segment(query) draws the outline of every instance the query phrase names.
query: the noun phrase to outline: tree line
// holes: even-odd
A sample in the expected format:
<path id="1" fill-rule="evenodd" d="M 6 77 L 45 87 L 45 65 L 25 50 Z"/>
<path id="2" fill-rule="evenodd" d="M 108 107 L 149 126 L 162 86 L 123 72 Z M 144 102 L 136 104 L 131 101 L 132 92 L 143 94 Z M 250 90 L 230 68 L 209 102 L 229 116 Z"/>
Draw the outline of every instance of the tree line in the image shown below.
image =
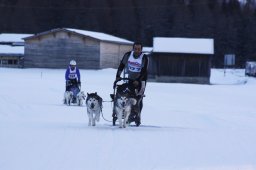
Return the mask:
<path id="1" fill-rule="evenodd" d="M 215 46 L 215 53 L 212 59 L 213 63 L 213 67 L 223 67 L 224 57 L 225 54 L 235 54 L 236 58 L 236 67 L 244 67 L 245 61 L 252 60 L 256 60 L 256 15 L 255 0 L 240 1 L 238 0 L 138 0 L 127 0 L 123 1 L 117 0 L 60 0 L 56 1 L 48 0 L 0 0 L 0 32 L 27 33 L 36 33 L 55 28 L 65 27 L 72 28 L 103 32 L 134 41 L 141 41 L 146 46 L 152 46 L 153 41 L 153 37 L 179 37 L 202 38 L 213 38 Z"/>

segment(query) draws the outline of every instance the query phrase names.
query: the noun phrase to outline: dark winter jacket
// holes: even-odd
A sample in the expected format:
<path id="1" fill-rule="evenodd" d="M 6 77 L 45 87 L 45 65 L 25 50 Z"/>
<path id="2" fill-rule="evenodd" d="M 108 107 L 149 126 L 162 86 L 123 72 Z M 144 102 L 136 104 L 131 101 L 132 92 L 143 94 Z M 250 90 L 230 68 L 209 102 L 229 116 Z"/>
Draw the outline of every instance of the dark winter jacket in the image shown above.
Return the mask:
<path id="1" fill-rule="evenodd" d="M 143 52 L 139 58 L 140 58 L 141 56 L 141 62 L 136 62 L 136 61 L 140 61 L 140 60 L 136 59 L 133 59 L 135 62 L 134 62 L 130 59 L 129 61 L 130 56 L 132 56 L 133 52 L 134 51 L 129 51 L 131 52 L 127 52 L 123 57 L 118 68 L 116 76 L 117 78 L 120 77 L 121 74 L 124 69 L 125 69 L 125 73 L 129 74 L 128 75 L 128 78 L 133 79 L 131 80 L 145 81 L 147 80 L 147 76 L 148 62 L 148 56 L 145 54 Z"/>

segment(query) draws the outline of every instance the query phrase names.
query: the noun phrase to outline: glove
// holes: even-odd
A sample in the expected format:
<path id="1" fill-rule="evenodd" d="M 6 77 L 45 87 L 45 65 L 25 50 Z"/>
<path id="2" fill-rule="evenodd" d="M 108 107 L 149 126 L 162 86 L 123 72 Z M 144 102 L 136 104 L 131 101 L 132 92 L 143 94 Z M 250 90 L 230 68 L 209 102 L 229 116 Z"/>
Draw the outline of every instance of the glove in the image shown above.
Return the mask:
<path id="1" fill-rule="evenodd" d="M 66 80 L 66 86 L 70 86 L 72 84 L 70 80 Z"/>
<path id="2" fill-rule="evenodd" d="M 139 82 L 135 80 L 134 82 L 133 80 L 133 83 L 134 87 L 138 87 L 139 83 Z"/>

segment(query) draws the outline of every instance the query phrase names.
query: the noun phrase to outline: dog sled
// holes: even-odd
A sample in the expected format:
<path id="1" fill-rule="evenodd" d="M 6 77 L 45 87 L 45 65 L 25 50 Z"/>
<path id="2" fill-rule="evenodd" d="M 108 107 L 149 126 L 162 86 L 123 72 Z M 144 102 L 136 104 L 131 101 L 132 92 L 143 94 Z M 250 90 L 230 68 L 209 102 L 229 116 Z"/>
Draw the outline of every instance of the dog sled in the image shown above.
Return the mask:
<path id="1" fill-rule="evenodd" d="M 64 104 L 69 105 L 73 104 L 74 105 L 82 106 L 83 104 L 84 99 L 85 101 L 85 96 L 84 92 L 80 90 L 80 86 L 77 84 L 73 84 L 72 82 L 68 82 L 69 90 L 64 93 Z"/>
<path id="2" fill-rule="evenodd" d="M 114 103 L 113 106 L 112 122 L 114 127 L 116 125 L 116 121 L 118 120 L 117 110 L 116 108 L 118 104 L 118 98 L 123 95 L 131 99 L 131 98 L 136 100 L 135 104 L 132 104 L 131 109 L 131 111 L 128 118 L 125 123 L 128 124 L 134 122 L 136 126 L 139 126 L 141 123 L 141 118 L 142 100 L 143 96 L 140 96 L 136 95 L 138 90 L 139 89 L 135 89 L 132 84 L 133 82 L 133 80 L 128 78 L 121 78 L 120 80 L 116 80 L 113 85 L 114 93 L 109 95 Z M 122 117 L 123 121 L 125 119 L 125 115 L 123 113 Z"/>

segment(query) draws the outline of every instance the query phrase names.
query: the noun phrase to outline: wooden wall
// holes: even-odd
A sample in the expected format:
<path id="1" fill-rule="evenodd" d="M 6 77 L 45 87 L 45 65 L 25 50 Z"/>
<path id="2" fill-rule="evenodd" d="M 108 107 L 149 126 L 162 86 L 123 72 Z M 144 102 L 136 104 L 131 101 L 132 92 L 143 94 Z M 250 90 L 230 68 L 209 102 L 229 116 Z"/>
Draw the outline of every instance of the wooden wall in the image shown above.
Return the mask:
<path id="1" fill-rule="evenodd" d="M 198 83 L 207 84 L 209 83 L 211 63 L 211 57 L 207 55 L 195 54 L 180 54 L 160 53 L 153 53 L 150 59 L 149 74 L 149 78 L 154 78 L 155 80 L 167 82 L 177 82 Z"/>
<path id="2" fill-rule="evenodd" d="M 65 68 L 68 66 L 71 59 L 75 59 L 79 68 L 84 69 L 96 69 L 100 68 L 99 62 L 100 60 L 100 41 L 87 37 L 82 37 L 75 34 L 68 33 L 63 31 L 48 34 L 29 39 L 25 41 L 25 54 L 24 67 L 31 68 Z"/>
<path id="3" fill-rule="evenodd" d="M 132 44 L 130 45 L 124 45 L 115 43 L 107 42 L 101 42 L 101 46 L 100 50 L 101 52 L 100 57 L 101 55 L 100 67 L 103 68 L 116 68 L 118 67 L 121 60 L 124 54 L 132 49 Z"/>

